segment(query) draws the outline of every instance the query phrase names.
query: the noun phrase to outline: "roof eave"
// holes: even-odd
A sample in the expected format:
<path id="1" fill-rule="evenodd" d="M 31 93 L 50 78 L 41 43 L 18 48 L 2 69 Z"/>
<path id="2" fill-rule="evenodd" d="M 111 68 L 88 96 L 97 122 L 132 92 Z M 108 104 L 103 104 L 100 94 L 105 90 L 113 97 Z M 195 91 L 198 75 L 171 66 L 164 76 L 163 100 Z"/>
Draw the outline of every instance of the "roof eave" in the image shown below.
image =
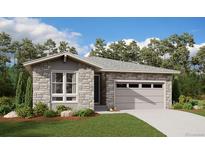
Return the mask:
<path id="1" fill-rule="evenodd" d="M 69 57 L 84 63 L 97 68 L 100 69 L 101 69 L 101 67 L 93 63 L 89 62 L 86 60 L 84 60 L 75 56 L 70 55 L 72 54 L 66 53 L 61 53 L 59 54 L 60 53 L 46 57 L 44 57 L 37 59 L 33 60 L 23 63 L 24 68 L 25 67 L 33 65 L 39 63 L 50 60 L 63 56 L 69 56 Z"/>
<path id="2" fill-rule="evenodd" d="M 116 72 L 121 73 L 119 72 L 128 73 L 142 73 L 157 74 L 180 74 L 180 71 L 179 71 L 167 72 L 169 71 L 160 72 L 154 71 L 156 72 L 147 71 L 143 71 L 129 70 L 117 70 L 105 69 L 101 69 L 100 72 Z"/>

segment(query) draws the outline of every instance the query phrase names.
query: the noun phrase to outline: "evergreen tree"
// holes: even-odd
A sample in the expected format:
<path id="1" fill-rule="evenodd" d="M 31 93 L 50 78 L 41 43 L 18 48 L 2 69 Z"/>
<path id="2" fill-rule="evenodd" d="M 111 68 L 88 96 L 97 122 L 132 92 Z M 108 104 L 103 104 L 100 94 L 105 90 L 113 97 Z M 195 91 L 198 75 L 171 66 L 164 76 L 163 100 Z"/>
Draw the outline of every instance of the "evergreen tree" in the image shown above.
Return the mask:
<path id="1" fill-rule="evenodd" d="M 32 81 L 31 77 L 28 77 L 26 86 L 25 99 L 25 105 L 26 105 L 32 108 Z"/>
<path id="2" fill-rule="evenodd" d="M 16 105 L 18 105 L 22 103 L 23 101 L 22 95 L 23 93 L 23 72 L 20 72 L 19 74 L 17 86 L 16 91 L 16 97 L 15 101 Z"/>
<path id="3" fill-rule="evenodd" d="M 174 102 L 178 102 L 178 99 L 180 95 L 180 91 L 179 86 L 178 78 L 174 78 L 172 88 L 172 99 Z"/>

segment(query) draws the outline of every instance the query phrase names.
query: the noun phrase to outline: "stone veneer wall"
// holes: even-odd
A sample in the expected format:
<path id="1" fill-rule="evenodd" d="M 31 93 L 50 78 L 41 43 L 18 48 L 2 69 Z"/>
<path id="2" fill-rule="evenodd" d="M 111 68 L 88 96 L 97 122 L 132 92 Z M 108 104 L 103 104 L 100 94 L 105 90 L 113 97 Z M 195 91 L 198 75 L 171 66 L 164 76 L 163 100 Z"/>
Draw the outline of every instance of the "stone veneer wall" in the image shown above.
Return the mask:
<path id="1" fill-rule="evenodd" d="M 57 105 L 61 105 L 58 103 L 54 103 L 56 104 L 51 103 L 51 71 L 55 65 L 50 65 L 52 64 L 48 62 L 44 62 L 33 66 L 32 68 L 33 80 L 33 103 L 34 105 L 40 101 L 41 101 L 49 106 L 50 108 L 55 109 Z M 78 63 L 77 69 L 76 71 L 78 75 L 77 76 L 77 81 L 78 85 L 77 90 L 78 88 L 77 99 L 77 103 L 62 103 L 60 104 L 65 105 L 75 109 L 78 108 L 89 108 L 94 109 L 94 70 L 90 67 L 87 66 L 83 64 Z M 60 63 L 60 65 L 69 65 L 70 64 L 64 63 Z M 63 66 L 62 68 L 66 68 L 67 67 Z"/>
<path id="2" fill-rule="evenodd" d="M 166 81 L 166 108 L 169 108 L 171 106 L 172 102 L 172 75 L 160 74 L 151 74 L 127 73 L 106 73 L 106 77 L 104 77 L 106 81 L 106 88 L 105 86 L 106 92 L 106 103 L 108 107 L 114 105 L 114 80 L 159 80 Z"/>

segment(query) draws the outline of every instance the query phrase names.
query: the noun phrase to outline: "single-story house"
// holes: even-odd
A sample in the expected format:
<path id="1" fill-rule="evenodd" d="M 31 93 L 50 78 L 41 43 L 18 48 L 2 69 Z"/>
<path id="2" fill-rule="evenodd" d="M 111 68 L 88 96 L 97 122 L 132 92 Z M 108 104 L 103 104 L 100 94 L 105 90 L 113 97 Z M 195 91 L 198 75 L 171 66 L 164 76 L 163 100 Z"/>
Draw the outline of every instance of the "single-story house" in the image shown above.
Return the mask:
<path id="1" fill-rule="evenodd" d="M 102 106 L 111 107 L 115 107 L 120 110 L 127 109 L 162 109 L 169 108 L 172 103 L 172 76 L 179 73 L 179 71 L 144 65 L 139 64 L 132 62 L 127 62 L 97 57 L 88 57 L 82 58 L 76 55 L 67 52 L 65 53 L 59 53 L 38 59 L 25 62 L 24 65 L 32 74 L 33 80 L 33 104 L 40 102 L 46 103 L 50 108 L 55 109 L 56 105 L 62 104 L 74 108 L 88 108 L 95 109 Z"/>

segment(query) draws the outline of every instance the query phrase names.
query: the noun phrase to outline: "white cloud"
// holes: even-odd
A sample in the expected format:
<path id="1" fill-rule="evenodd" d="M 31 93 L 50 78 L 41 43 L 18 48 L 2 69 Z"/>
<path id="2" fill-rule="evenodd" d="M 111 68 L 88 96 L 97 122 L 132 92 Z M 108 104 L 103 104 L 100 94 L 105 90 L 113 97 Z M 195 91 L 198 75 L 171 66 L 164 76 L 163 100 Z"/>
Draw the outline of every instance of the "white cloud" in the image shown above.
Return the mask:
<path id="1" fill-rule="evenodd" d="M 148 38 L 143 41 L 138 41 L 134 39 L 123 39 L 126 43 L 127 45 L 131 43 L 133 41 L 137 42 L 138 46 L 141 48 L 145 47 L 149 44 L 151 39 L 154 39 L 159 40 L 161 39 L 154 37 L 150 37 L 152 38 Z M 195 55 L 200 47 L 203 46 L 205 46 L 205 43 L 200 43 L 202 44 L 195 44 L 194 47 L 188 47 L 188 48 L 190 51 L 190 55 L 191 57 Z M 118 42 L 116 41 L 110 41 L 112 42 L 107 42 L 106 48 L 109 48 L 109 45 L 115 42 L 116 43 Z M 94 44 L 90 44 L 90 48 L 89 46 L 90 49 L 94 48 Z M 165 58 L 169 58 L 169 55 L 168 54 L 163 57 Z M 89 52 L 84 55 L 86 57 L 87 57 L 89 56 Z"/>
<path id="2" fill-rule="evenodd" d="M 69 31 L 69 29 L 63 30 L 63 31 L 58 29 L 55 27 L 42 22 L 40 19 L 28 18 L 0 18 L 0 32 L 5 32 L 11 35 L 14 40 L 20 40 L 24 38 L 28 38 L 32 40 L 35 43 L 40 43 L 50 38 L 54 40 L 58 43 L 61 41 L 68 41 L 70 45 L 75 47 L 78 51 L 80 54 L 84 51 L 85 47 L 81 47 L 77 42 L 78 38 L 82 36 L 83 35 L 77 32 Z"/>
<path id="3" fill-rule="evenodd" d="M 200 43 L 202 44 L 195 44 L 194 47 L 189 47 L 190 53 L 191 58 L 192 56 L 196 55 L 196 54 L 200 47 L 205 46 L 205 43 Z"/>
<path id="4" fill-rule="evenodd" d="M 134 39 L 123 39 L 124 42 L 125 40 L 126 45 L 128 45 L 132 42 L 134 41 L 138 43 L 136 44 L 141 48 L 142 48 L 148 45 L 149 44 L 151 39 L 155 39 L 159 40 L 159 38 L 157 38 L 151 37 L 153 38 L 148 38 L 143 41 L 138 41 Z M 108 49 L 110 44 L 115 43 L 117 43 L 117 41 L 111 41 L 106 43 L 106 47 L 104 48 Z M 90 49 L 94 49 L 94 44 L 90 44 L 90 48 L 89 46 Z M 89 56 L 89 52 L 85 54 L 84 57 L 88 57 Z"/>
<path id="5" fill-rule="evenodd" d="M 151 39 L 155 39 L 160 40 L 159 38 L 151 37 L 153 38 L 148 38 L 143 41 L 138 41 L 134 39 L 122 39 L 128 44 L 132 42 L 132 41 L 136 41 L 138 46 L 141 48 L 145 47 L 149 44 Z"/>

